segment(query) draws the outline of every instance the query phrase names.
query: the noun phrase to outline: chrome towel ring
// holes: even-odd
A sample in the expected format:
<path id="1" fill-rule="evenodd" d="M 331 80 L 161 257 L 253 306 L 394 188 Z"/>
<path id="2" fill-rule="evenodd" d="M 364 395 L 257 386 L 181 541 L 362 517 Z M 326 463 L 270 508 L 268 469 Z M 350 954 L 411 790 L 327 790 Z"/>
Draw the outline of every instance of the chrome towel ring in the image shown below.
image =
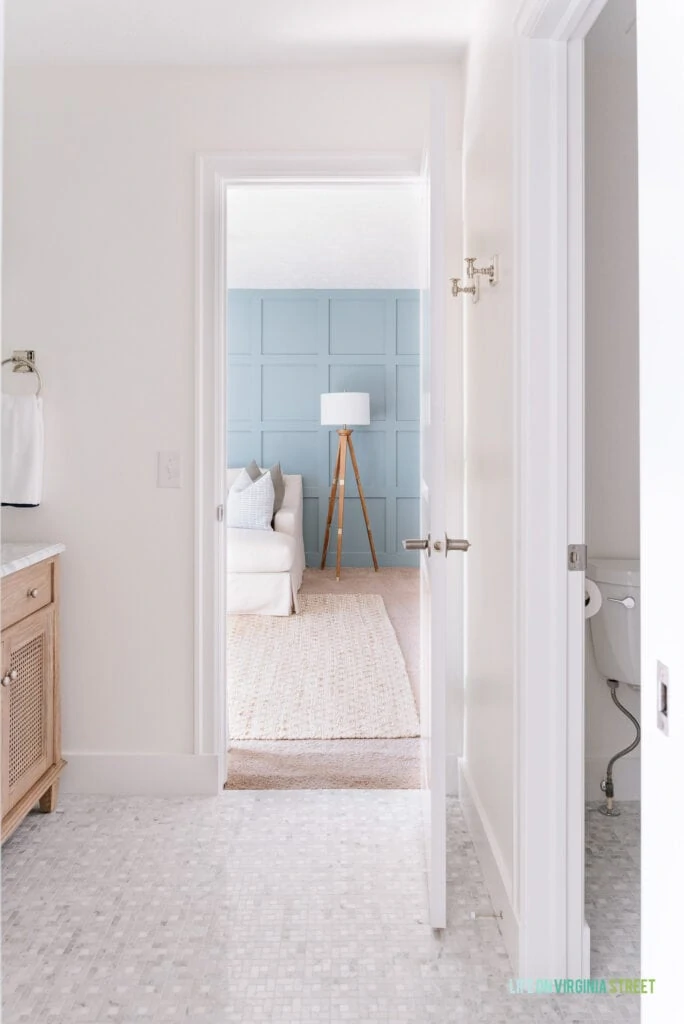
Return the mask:
<path id="1" fill-rule="evenodd" d="M 30 360 L 15 356 L 11 356 L 2 360 L 1 367 L 9 363 L 22 365 L 28 368 L 29 371 L 35 373 L 38 381 L 38 387 L 36 393 L 36 397 L 40 396 L 42 389 L 42 378 L 40 373 L 36 366 Z"/>

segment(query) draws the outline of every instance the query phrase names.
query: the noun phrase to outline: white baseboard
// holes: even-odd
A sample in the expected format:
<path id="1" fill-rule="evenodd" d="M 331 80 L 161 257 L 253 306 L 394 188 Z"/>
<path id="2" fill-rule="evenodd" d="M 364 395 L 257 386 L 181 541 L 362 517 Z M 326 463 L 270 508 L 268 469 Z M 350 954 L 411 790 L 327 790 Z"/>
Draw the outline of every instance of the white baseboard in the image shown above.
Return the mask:
<path id="1" fill-rule="evenodd" d="M 446 793 L 450 796 L 458 796 L 460 792 L 459 767 L 459 763 L 460 759 L 458 755 L 454 754 L 447 754 L 446 759 Z"/>
<path id="2" fill-rule="evenodd" d="M 641 800 L 641 769 L 640 756 L 633 757 L 627 756 L 616 762 L 613 771 L 613 778 L 616 801 L 625 800 Z M 606 767 L 611 754 L 601 758 L 585 758 L 585 800 L 593 802 L 602 800 L 603 796 L 600 785 L 605 775 Z"/>
<path id="3" fill-rule="evenodd" d="M 100 754 L 63 752 L 67 764 L 61 776 L 62 789 L 64 793 L 122 796 L 216 796 L 221 790 L 223 780 L 219 778 L 219 759 L 217 755 Z"/>
<path id="4" fill-rule="evenodd" d="M 511 961 L 513 972 L 517 971 L 519 924 L 513 905 L 511 876 L 506 866 L 502 854 L 494 837 L 490 823 L 468 773 L 465 759 L 458 758 L 459 778 L 459 793 L 464 815 L 476 849 L 494 910 L 503 914 L 503 918 L 498 922 Z"/>

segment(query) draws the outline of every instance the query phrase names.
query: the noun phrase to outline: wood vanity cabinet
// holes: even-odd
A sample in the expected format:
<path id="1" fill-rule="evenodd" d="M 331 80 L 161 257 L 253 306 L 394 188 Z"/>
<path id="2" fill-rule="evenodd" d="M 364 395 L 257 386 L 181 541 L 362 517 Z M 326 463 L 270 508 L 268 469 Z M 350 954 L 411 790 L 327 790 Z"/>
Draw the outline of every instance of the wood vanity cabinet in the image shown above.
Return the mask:
<path id="1" fill-rule="evenodd" d="M 65 763 L 61 757 L 58 622 L 59 598 L 59 558 L 53 557 L 19 570 L 0 580 L 2 621 L 0 674 L 1 728 L 0 765 L 2 794 L 2 841 L 10 835 L 37 802 L 43 812 L 53 811 L 56 806 L 60 773 Z"/>

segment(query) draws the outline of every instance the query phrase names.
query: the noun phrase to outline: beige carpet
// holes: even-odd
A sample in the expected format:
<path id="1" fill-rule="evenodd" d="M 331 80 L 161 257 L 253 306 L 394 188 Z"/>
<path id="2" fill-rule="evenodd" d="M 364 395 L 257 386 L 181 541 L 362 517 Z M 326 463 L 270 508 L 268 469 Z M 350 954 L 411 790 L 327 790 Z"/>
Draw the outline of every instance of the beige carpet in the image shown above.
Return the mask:
<path id="1" fill-rule="evenodd" d="M 419 728 L 417 712 L 403 657 L 382 598 L 376 594 L 302 594 L 300 613 L 289 617 L 257 616 L 230 616 L 228 622 L 228 715 L 231 740 L 302 740 L 400 738 L 417 737 Z"/>
<path id="2" fill-rule="evenodd" d="M 246 790 L 289 789 L 420 789 L 420 741 L 416 739 L 391 739 L 386 740 L 282 741 L 246 741 L 233 744 L 228 754 L 228 774 L 224 789 Z"/>

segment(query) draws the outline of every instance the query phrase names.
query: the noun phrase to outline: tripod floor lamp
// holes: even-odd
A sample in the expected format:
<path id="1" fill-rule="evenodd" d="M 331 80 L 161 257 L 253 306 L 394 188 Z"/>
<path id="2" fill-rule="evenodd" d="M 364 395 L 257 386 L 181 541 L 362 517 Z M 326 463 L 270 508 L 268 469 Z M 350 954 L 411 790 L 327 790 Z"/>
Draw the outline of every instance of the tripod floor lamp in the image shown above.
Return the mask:
<path id="1" fill-rule="evenodd" d="M 358 425 L 368 425 L 370 421 L 370 400 L 367 393 L 345 392 L 321 394 L 321 425 L 342 425 L 337 431 L 339 439 L 328 510 L 320 570 L 325 569 L 336 497 L 338 502 L 336 563 L 336 579 L 340 580 L 344 519 L 344 506 L 347 453 L 350 455 L 357 485 L 375 571 L 379 570 L 369 517 L 352 440 L 352 427 Z"/>

